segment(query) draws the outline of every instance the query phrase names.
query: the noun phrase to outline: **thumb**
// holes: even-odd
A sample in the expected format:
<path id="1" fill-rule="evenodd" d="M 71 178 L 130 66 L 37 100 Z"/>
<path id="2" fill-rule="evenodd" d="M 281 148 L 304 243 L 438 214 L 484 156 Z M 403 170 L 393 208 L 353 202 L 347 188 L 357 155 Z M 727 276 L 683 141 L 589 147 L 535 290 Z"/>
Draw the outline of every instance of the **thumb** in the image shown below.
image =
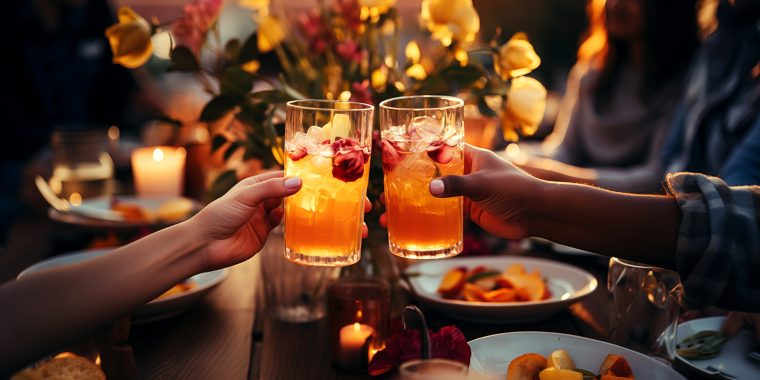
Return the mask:
<path id="1" fill-rule="evenodd" d="M 266 200 L 282 198 L 295 193 L 301 188 L 302 182 L 299 177 L 292 177 L 290 178 L 272 178 L 256 183 L 248 185 L 239 190 L 236 195 L 235 200 L 249 207 L 254 207 Z"/>
<path id="2" fill-rule="evenodd" d="M 431 195 L 441 198 L 446 197 L 461 196 L 465 196 L 472 199 L 479 199 L 481 194 L 479 194 L 479 186 L 475 185 L 476 182 L 472 176 L 473 175 L 465 175 L 461 176 L 455 175 L 449 175 L 430 181 L 429 188 Z"/>

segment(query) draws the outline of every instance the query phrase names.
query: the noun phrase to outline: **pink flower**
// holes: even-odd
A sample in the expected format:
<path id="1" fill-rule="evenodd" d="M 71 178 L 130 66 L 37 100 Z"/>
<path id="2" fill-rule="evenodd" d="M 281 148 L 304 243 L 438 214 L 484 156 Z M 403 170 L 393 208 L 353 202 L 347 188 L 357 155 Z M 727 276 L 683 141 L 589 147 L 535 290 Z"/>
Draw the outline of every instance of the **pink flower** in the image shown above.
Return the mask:
<path id="1" fill-rule="evenodd" d="M 309 43 L 309 47 L 310 51 L 316 54 L 321 54 L 325 51 L 331 40 L 331 36 L 326 27 L 321 16 L 317 13 L 302 13 L 299 17 L 301 27 Z"/>
<path id="2" fill-rule="evenodd" d="M 400 322 L 394 321 L 392 328 L 392 334 L 386 342 L 386 348 L 376 353 L 369 364 L 369 375 L 376 376 L 387 373 L 396 368 L 402 363 L 411 360 L 420 358 L 421 351 L 419 333 L 417 329 L 402 330 Z M 431 354 L 432 358 L 440 358 L 456 360 L 469 366 L 471 350 L 463 333 L 456 327 L 452 325 L 441 328 L 438 332 L 430 334 Z"/>
<path id="3" fill-rule="evenodd" d="M 349 29 L 354 30 L 358 30 L 362 22 L 361 21 L 360 16 L 361 14 L 359 2 L 356 0 L 339 0 L 334 3 L 334 8 L 335 12 L 339 14 L 346 24 Z"/>
<path id="4" fill-rule="evenodd" d="M 381 145 L 382 159 L 383 167 L 386 172 L 392 171 L 395 166 L 400 163 L 403 158 L 400 153 L 398 145 L 394 142 L 386 139 L 381 139 Z"/>
<path id="5" fill-rule="evenodd" d="M 369 159 L 369 151 L 365 149 L 357 142 L 348 138 L 342 138 L 335 141 L 332 146 L 334 152 L 332 173 L 333 177 L 345 182 L 352 182 L 362 177 L 364 173 L 364 165 Z"/>
<path id="6" fill-rule="evenodd" d="M 342 42 L 336 45 L 335 49 L 337 54 L 346 62 L 360 63 L 363 56 L 363 52 L 359 44 L 354 41 L 350 39 L 347 39 Z"/>
<path id="7" fill-rule="evenodd" d="M 195 54 L 199 54 L 205 39 L 206 34 L 216 21 L 222 4 L 222 0 L 197 0 L 188 4 L 183 7 L 183 16 L 174 22 L 172 26 L 172 34 L 179 45 L 184 46 L 192 50 Z"/>
<path id="8" fill-rule="evenodd" d="M 369 86 L 369 80 L 366 79 L 361 82 L 355 82 L 352 84 L 351 93 L 352 95 L 350 99 L 351 101 L 360 102 L 368 104 L 373 104 L 372 95 Z"/>

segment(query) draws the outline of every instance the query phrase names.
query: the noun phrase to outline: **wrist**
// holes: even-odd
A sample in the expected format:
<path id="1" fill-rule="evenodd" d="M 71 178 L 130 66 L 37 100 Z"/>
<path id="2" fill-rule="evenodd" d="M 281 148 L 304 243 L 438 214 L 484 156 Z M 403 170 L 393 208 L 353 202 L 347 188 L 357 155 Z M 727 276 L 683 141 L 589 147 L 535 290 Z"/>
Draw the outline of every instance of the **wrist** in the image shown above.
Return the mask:
<path id="1" fill-rule="evenodd" d="M 208 262 L 208 257 L 207 248 L 211 242 L 209 235 L 198 220 L 197 216 L 195 216 L 175 226 L 181 230 L 181 236 L 187 237 L 190 249 L 187 252 L 188 258 L 192 263 L 195 273 L 199 273 L 207 271 L 209 267 Z"/>

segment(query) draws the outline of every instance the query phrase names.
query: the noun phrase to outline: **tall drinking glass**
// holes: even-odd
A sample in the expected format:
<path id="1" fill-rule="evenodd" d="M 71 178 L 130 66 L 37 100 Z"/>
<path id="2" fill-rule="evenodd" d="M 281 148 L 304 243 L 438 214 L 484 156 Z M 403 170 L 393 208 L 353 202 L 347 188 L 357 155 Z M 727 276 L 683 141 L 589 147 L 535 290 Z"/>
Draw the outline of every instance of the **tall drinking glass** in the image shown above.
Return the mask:
<path id="1" fill-rule="evenodd" d="M 315 266 L 344 266 L 356 263 L 360 257 L 364 203 L 368 182 L 373 116 L 374 107 L 363 103 L 316 100 L 300 100 L 287 103 L 285 147 L 285 176 L 300 176 L 303 184 L 299 192 L 285 199 L 285 257 L 296 263 Z"/>
<path id="2" fill-rule="evenodd" d="M 610 311 L 609 341 L 614 343 L 660 359 L 669 362 L 673 360 L 675 351 L 675 340 L 679 308 L 683 293 L 683 289 L 678 274 L 669 270 L 620 259 L 614 257 L 609 260 L 608 289 L 611 300 Z"/>
<path id="3" fill-rule="evenodd" d="M 463 144 L 464 131 L 463 114 L 463 100 L 447 96 L 411 96 L 390 99 L 380 103 L 380 119 L 382 134 L 382 153 L 390 248 L 392 253 L 401 257 L 419 259 L 447 258 L 458 254 L 462 251 L 463 223 L 463 197 L 435 198 L 429 193 L 429 182 L 435 178 L 446 175 L 462 175 L 464 171 Z"/>

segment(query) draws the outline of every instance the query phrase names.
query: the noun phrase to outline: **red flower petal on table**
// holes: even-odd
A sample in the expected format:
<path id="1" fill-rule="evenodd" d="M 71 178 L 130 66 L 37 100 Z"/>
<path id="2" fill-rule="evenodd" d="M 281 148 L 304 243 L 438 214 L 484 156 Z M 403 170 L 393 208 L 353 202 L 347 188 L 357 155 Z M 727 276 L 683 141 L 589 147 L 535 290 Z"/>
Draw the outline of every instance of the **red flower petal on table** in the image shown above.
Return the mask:
<path id="1" fill-rule="evenodd" d="M 447 144 L 441 139 L 439 139 L 431 143 L 426 150 L 429 157 L 436 162 L 442 164 L 446 164 L 450 162 L 456 152 L 456 148 Z"/>
<path id="2" fill-rule="evenodd" d="M 364 165 L 369 158 L 369 154 L 364 150 L 358 142 L 346 138 L 336 140 L 332 146 L 334 152 L 332 173 L 333 177 L 345 182 L 352 182 L 362 177 L 364 173 Z"/>
<path id="3" fill-rule="evenodd" d="M 418 329 L 401 331 L 397 328 L 392 328 L 392 332 L 395 331 L 386 342 L 386 348 L 376 353 L 369 364 L 368 370 L 370 375 L 377 376 L 391 371 L 404 362 L 419 358 L 421 350 Z M 445 326 L 436 333 L 432 333 L 430 338 L 431 348 L 431 354 L 433 358 L 442 358 L 459 361 L 467 365 L 470 361 L 471 350 L 462 332 L 454 326 Z"/>
<path id="4" fill-rule="evenodd" d="M 384 170 L 389 171 L 393 170 L 396 165 L 401 162 L 402 158 L 398 145 L 394 142 L 386 139 L 382 139 L 381 142 L 382 158 L 383 166 Z"/>

